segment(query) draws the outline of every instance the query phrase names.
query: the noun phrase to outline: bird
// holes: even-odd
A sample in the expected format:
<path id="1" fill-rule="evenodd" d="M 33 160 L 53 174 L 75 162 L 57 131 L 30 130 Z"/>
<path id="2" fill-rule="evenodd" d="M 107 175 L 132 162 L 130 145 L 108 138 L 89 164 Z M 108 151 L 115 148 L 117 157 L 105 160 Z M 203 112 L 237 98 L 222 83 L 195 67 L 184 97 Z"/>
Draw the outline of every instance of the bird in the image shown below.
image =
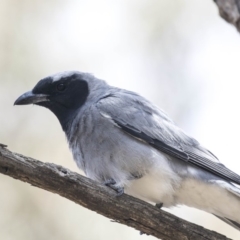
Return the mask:
<path id="1" fill-rule="evenodd" d="M 64 71 L 41 79 L 32 90 L 23 94 L 15 101 L 13 105 L 23 105 L 32 104 L 44 107 L 53 112 L 58 119 L 67 139 L 70 150 L 77 165 L 84 172 L 86 176 L 107 186 L 116 191 L 116 195 L 120 196 L 125 193 L 161 207 L 169 208 L 180 205 L 184 205 L 202 210 L 214 215 L 240 231 L 240 176 L 223 165 L 214 154 L 205 148 L 196 140 L 188 135 L 173 122 L 165 112 L 137 93 L 111 86 L 106 81 L 99 79 L 92 74 L 78 71 Z"/>

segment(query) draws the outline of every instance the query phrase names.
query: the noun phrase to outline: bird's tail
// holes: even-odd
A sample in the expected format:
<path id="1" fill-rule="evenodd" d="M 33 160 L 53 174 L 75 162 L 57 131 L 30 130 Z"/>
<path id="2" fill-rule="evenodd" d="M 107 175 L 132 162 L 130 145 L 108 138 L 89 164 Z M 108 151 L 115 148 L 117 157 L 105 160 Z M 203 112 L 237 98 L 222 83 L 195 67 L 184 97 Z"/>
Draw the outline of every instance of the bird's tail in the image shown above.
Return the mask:
<path id="1" fill-rule="evenodd" d="M 230 182 L 223 180 L 218 179 L 210 180 L 203 182 L 195 179 L 184 181 L 177 197 L 180 203 L 192 207 L 197 208 L 202 210 L 213 214 L 228 224 L 240 231 L 240 186 Z M 188 198 L 184 197 L 184 193 L 188 192 Z"/>
<path id="2" fill-rule="evenodd" d="M 240 224 L 239 223 L 229 219 L 228 218 L 220 217 L 214 214 L 214 215 L 226 223 L 233 227 L 239 231 L 240 231 Z"/>
<path id="3" fill-rule="evenodd" d="M 229 182 L 221 181 L 219 180 L 215 182 L 224 189 L 226 189 L 231 196 L 232 194 L 235 199 L 236 197 L 240 205 L 240 186 L 236 184 Z M 240 231 L 240 207 L 236 213 L 235 211 L 234 219 L 237 219 L 237 221 L 231 219 L 227 217 L 224 217 L 213 214 L 217 217 L 226 223 L 230 225 L 236 229 Z M 231 203 L 230 201 L 228 207 L 231 208 Z"/>

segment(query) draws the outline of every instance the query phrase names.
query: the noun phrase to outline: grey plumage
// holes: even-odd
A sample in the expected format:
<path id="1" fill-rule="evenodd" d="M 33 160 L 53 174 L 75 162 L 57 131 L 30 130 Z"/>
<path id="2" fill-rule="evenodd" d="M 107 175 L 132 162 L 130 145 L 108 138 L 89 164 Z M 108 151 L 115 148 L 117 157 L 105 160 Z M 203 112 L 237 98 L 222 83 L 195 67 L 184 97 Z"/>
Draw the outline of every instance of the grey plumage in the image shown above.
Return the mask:
<path id="1" fill-rule="evenodd" d="M 194 139 L 190 137 L 174 124 L 172 120 L 162 111 L 144 98 L 135 93 L 110 86 L 105 82 L 96 78 L 92 75 L 79 72 L 65 72 L 42 79 L 30 93 L 23 95 L 16 100 L 15 104 L 27 104 L 34 103 L 49 108 L 58 118 L 66 134 L 73 157 L 77 164 L 85 173 L 89 177 L 97 181 L 105 183 L 115 189 L 120 193 L 122 189 L 132 195 L 153 203 L 162 204 L 165 208 L 181 204 L 195 207 L 214 214 L 234 227 L 239 228 L 240 220 L 240 176 L 226 168 L 212 153 L 203 147 Z"/>

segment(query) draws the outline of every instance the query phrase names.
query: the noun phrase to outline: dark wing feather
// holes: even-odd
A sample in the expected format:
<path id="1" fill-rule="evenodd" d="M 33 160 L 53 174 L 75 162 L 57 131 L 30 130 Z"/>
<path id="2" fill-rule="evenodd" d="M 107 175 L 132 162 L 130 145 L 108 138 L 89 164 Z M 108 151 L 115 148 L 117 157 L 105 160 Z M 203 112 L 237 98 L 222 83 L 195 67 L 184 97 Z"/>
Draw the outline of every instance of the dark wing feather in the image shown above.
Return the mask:
<path id="1" fill-rule="evenodd" d="M 150 145 L 159 150 L 172 156 L 179 158 L 183 160 L 188 161 L 189 158 L 187 154 L 184 152 L 178 149 L 171 147 L 163 142 L 156 139 L 153 139 L 147 135 L 143 132 L 142 132 L 128 124 L 127 125 L 123 125 L 121 122 L 116 119 L 113 119 L 113 121 L 127 133 L 131 135 L 136 138 L 140 139 L 146 142 Z"/>
<path id="2" fill-rule="evenodd" d="M 120 127 L 125 132 L 130 135 L 147 143 L 156 149 L 176 158 L 182 160 L 199 167 L 221 178 L 235 183 L 240 184 L 240 176 L 227 168 L 222 164 L 218 160 L 211 152 L 204 148 L 194 139 L 188 136 L 169 119 L 166 114 L 142 97 L 134 93 L 119 90 L 107 98 L 103 99 L 97 103 L 98 110 L 103 113 L 108 115 L 116 125 Z"/>
<path id="3" fill-rule="evenodd" d="M 218 176 L 227 180 L 235 183 L 240 184 L 240 176 L 235 173 L 224 166 L 223 164 L 214 162 L 204 157 L 199 156 L 191 152 L 190 151 L 177 149 L 169 145 L 168 145 L 161 141 L 156 139 L 153 139 L 144 133 L 142 132 L 137 131 L 132 127 L 129 125 L 122 125 L 118 120 L 114 119 L 112 120 L 127 133 L 131 135 L 136 138 L 140 139 L 144 141 L 155 148 L 169 155 L 188 162 L 192 164 L 202 168 Z"/>

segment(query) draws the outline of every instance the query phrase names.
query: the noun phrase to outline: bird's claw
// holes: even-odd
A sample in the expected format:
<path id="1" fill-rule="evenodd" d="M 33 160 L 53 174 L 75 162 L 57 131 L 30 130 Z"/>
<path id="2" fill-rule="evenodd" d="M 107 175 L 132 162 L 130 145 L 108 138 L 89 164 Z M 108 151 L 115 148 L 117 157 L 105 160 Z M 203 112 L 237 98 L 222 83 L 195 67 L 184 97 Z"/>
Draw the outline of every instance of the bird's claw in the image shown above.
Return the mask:
<path id="1" fill-rule="evenodd" d="M 160 209 L 163 207 L 163 203 L 157 203 L 155 206 Z"/>
<path id="2" fill-rule="evenodd" d="M 121 196 L 124 192 L 124 188 L 122 187 L 116 186 L 117 183 L 116 182 L 114 179 L 111 178 L 107 180 L 104 182 L 104 186 L 105 185 L 109 187 L 117 192 L 117 196 Z"/>

